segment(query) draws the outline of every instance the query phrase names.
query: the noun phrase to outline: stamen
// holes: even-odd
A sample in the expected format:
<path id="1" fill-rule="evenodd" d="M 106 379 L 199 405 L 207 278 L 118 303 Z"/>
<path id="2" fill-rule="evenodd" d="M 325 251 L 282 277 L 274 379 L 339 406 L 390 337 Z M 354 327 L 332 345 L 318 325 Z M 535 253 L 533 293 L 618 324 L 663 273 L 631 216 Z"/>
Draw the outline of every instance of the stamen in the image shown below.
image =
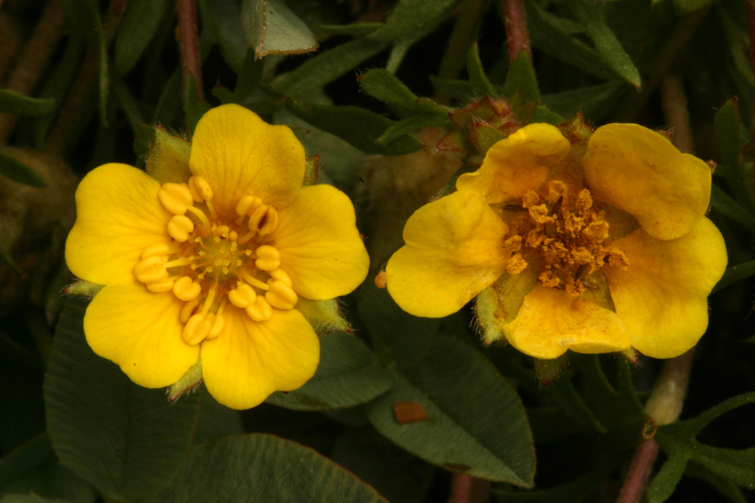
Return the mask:
<path id="1" fill-rule="evenodd" d="M 164 183 L 158 191 L 158 198 L 167 211 L 177 215 L 186 213 L 187 209 L 193 205 L 193 198 L 189 189 L 185 184 L 169 183 Z"/>
<path id="2" fill-rule="evenodd" d="M 259 269 L 265 271 L 272 271 L 280 267 L 280 252 L 272 246 L 268 245 L 262 245 L 255 249 L 254 253 L 256 254 L 257 258 L 254 265 Z"/>
<path id="3" fill-rule="evenodd" d="M 242 283 L 235 289 L 230 290 L 228 294 L 228 300 L 236 307 L 240 309 L 244 309 L 255 302 L 257 296 L 255 291 L 248 284 Z"/>
<path id="4" fill-rule="evenodd" d="M 173 216 L 169 222 L 167 228 L 169 235 L 178 242 L 186 242 L 189 238 L 189 233 L 194 230 L 194 224 L 189 218 L 182 214 Z"/>
<path id="5" fill-rule="evenodd" d="M 209 332 L 206 337 L 206 340 L 211 340 L 217 337 L 222 331 L 224 327 L 225 323 L 225 317 L 220 314 L 214 316 L 211 328 Z M 207 316 L 212 316 L 211 314 Z"/>
<path id="6" fill-rule="evenodd" d="M 174 281 L 171 279 L 167 279 L 159 282 L 148 283 L 146 286 L 149 291 L 156 293 L 162 293 L 170 291 L 174 285 Z"/>
<path id="7" fill-rule="evenodd" d="M 298 301 L 298 296 L 290 286 L 286 285 L 283 281 L 276 280 L 270 283 L 270 290 L 265 294 L 265 298 L 271 306 L 281 309 L 288 310 L 293 309 Z"/>
<path id="8" fill-rule="evenodd" d="M 239 217 L 235 222 L 237 225 L 244 221 L 242 220 L 252 213 L 262 204 L 262 200 L 258 197 L 248 195 L 241 198 L 237 204 L 236 208 L 236 212 Z"/>
<path id="9" fill-rule="evenodd" d="M 203 231 L 207 234 L 209 234 L 210 222 L 206 215 L 199 209 L 193 206 L 187 208 L 187 210 L 197 217 L 200 221 L 202 225 Z"/>
<path id="10" fill-rule="evenodd" d="M 214 321 L 204 314 L 195 314 L 187 321 L 181 336 L 187 344 L 194 346 L 202 342 L 209 333 L 212 327 L 212 322 Z"/>
<path id="11" fill-rule="evenodd" d="M 246 308 L 246 313 L 252 320 L 257 322 L 266 321 L 271 318 L 273 313 L 272 308 L 263 296 L 258 296 L 255 300 L 254 304 Z"/>
<path id="12" fill-rule="evenodd" d="M 248 271 L 244 270 L 240 270 L 237 274 L 246 281 L 253 286 L 261 289 L 266 291 L 269 290 L 269 286 L 265 283 L 252 276 Z"/>
<path id="13" fill-rule="evenodd" d="M 213 287 L 209 291 L 202 309 L 202 314 L 205 315 L 209 312 L 210 308 L 211 308 L 216 296 L 218 286 L 219 278 L 216 277 Z"/>
<path id="14" fill-rule="evenodd" d="M 141 258 L 144 259 L 148 258 L 152 256 L 161 255 L 169 255 L 180 251 L 164 243 L 153 245 L 145 249 L 142 253 Z"/>
<path id="15" fill-rule="evenodd" d="M 193 257 L 186 257 L 178 259 L 165 263 L 164 266 L 166 269 L 168 268 L 180 266 L 187 265 L 191 264 L 199 258 L 191 256 Z"/>
<path id="16" fill-rule="evenodd" d="M 264 204 L 256 208 L 249 218 L 248 224 L 248 228 L 252 231 L 260 231 L 260 225 L 263 219 L 267 215 L 270 205 Z"/>
<path id="17" fill-rule="evenodd" d="M 289 287 L 293 287 L 293 283 L 290 277 L 286 272 L 279 268 L 275 270 L 268 272 L 272 279 L 276 280 L 281 281 Z"/>
<path id="18" fill-rule="evenodd" d="M 270 205 L 262 221 L 261 227 L 259 229 L 259 234 L 263 236 L 271 234 L 277 228 L 278 222 L 278 214 L 276 210 Z"/>
<path id="19" fill-rule="evenodd" d="M 161 256 L 152 256 L 143 260 L 137 264 L 134 270 L 137 280 L 143 283 L 153 283 L 163 281 L 167 279 L 169 275 L 167 270 L 164 267 L 164 262 Z"/>
<path id="20" fill-rule="evenodd" d="M 177 280 L 173 286 L 173 292 L 178 299 L 187 302 L 194 300 L 201 294 L 201 284 L 194 282 L 189 276 L 184 276 Z"/>
<path id="21" fill-rule="evenodd" d="M 186 303 L 181 310 L 179 318 L 182 323 L 186 323 L 191 316 L 194 310 L 198 305 L 200 301 L 198 297 Z"/>
<path id="22" fill-rule="evenodd" d="M 199 176 L 192 176 L 189 180 L 188 185 L 194 200 L 198 203 L 211 200 L 213 197 L 213 191 L 206 179 Z"/>

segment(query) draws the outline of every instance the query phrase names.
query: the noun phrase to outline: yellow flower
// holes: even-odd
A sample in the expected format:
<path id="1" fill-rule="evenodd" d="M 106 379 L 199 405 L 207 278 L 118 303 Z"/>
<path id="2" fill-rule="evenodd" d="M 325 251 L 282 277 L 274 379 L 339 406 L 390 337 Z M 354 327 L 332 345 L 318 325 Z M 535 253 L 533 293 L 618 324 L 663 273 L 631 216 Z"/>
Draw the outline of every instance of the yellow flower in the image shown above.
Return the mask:
<path id="1" fill-rule="evenodd" d="M 275 390 L 289 391 L 301 387 L 315 372 L 319 359 L 319 342 L 315 332 L 296 307 L 299 302 L 334 298 L 353 291 L 367 275 L 368 257 L 355 224 L 354 208 L 347 196 L 328 184 L 301 188 L 305 172 L 305 152 L 289 128 L 268 125 L 249 110 L 230 104 L 209 111 L 196 126 L 185 183 L 160 183 L 142 171 L 124 164 L 106 164 L 95 169 L 82 180 L 76 194 L 78 217 L 66 243 L 66 260 L 72 273 L 90 282 L 106 285 L 87 308 L 83 325 L 88 343 L 97 354 L 115 362 L 137 384 L 151 388 L 170 386 L 201 358 L 204 380 L 209 392 L 222 404 L 239 409 L 256 406 Z"/>
<path id="2" fill-rule="evenodd" d="M 479 171 L 459 176 L 454 193 L 421 207 L 407 222 L 403 234 L 405 245 L 391 257 L 386 269 L 388 291 L 401 307 L 415 316 L 443 317 L 456 311 L 477 295 L 477 317 L 487 343 L 504 337 L 521 352 L 542 359 L 554 359 L 569 349 L 587 354 L 633 349 L 661 359 L 676 356 L 695 346 L 708 324 L 707 296 L 724 272 L 728 258 L 722 236 L 712 222 L 705 217 L 711 190 L 711 171 L 704 162 L 688 154 L 681 154 L 666 138 L 639 125 L 611 124 L 597 129 L 587 141 L 569 132 L 570 143 L 555 126 L 532 123 L 490 148 Z"/>

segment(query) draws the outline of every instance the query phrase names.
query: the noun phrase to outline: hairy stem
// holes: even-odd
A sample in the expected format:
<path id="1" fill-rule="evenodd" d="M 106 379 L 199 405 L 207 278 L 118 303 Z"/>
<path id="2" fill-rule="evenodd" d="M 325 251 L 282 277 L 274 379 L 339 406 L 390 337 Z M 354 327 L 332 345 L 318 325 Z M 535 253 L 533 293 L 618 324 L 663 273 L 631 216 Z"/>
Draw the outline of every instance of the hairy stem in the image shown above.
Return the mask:
<path id="1" fill-rule="evenodd" d="M 514 60 L 521 51 L 525 51 L 531 60 L 531 49 L 527 26 L 526 15 L 523 3 L 523 0 L 501 0 L 501 5 L 504 17 L 507 36 L 507 42 L 509 61 L 513 62 Z"/>
<path id="2" fill-rule="evenodd" d="M 674 129 L 674 142 L 681 152 L 688 153 L 694 152 L 694 144 L 686 98 L 684 90 L 684 85 L 680 76 L 676 73 L 670 73 L 661 79 L 661 84 L 662 106 L 666 123 L 672 125 Z"/>
<path id="3" fill-rule="evenodd" d="M 182 64 L 183 82 L 183 89 L 186 89 L 187 80 L 189 74 L 193 75 L 198 87 L 199 98 L 203 100 L 203 94 L 201 72 L 201 65 L 199 49 L 199 43 L 196 14 L 196 4 L 195 0 L 179 0 L 177 5 L 179 22 L 179 41 Z"/>
<path id="4" fill-rule="evenodd" d="M 18 58 L 18 62 L 11 72 L 7 82 L 6 89 L 25 95 L 30 95 L 34 90 L 55 48 L 63 33 L 64 21 L 60 0 L 51 0 L 47 5 L 29 40 Z M 0 145 L 6 141 L 14 129 L 18 116 L 11 114 L 0 114 Z"/>

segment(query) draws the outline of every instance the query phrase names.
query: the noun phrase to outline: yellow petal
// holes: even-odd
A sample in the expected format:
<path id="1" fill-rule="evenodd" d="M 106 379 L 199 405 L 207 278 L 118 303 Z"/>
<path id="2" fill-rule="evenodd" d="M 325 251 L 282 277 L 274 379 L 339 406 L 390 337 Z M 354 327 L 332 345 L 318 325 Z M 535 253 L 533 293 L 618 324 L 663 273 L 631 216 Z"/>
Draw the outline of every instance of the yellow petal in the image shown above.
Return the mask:
<path id="1" fill-rule="evenodd" d="M 223 331 L 217 338 L 203 342 L 201 352 L 204 378 L 208 390 L 218 402 L 235 409 L 248 409 L 259 404 L 275 391 L 291 391 L 300 387 L 313 376 L 319 361 L 319 340 L 311 326 L 297 310 L 275 310 L 271 319 L 264 322 L 254 322 L 241 310 L 229 306 L 225 313 L 226 325 Z"/>
<path id="2" fill-rule="evenodd" d="M 331 299 L 351 292 L 365 279 L 369 266 L 369 258 L 356 226 L 354 207 L 346 195 L 334 187 L 327 185 L 317 185 L 303 188 L 298 196 L 290 206 L 279 212 L 279 223 L 274 235 L 275 245 L 280 252 L 281 268 L 291 276 L 295 292 L 303 297 L 314 300 Z"/>
<path id="3" fill-rule="evenodd" d="M 508 257 L 501 246 L 508 227 L 488 206 L 481 195 L 475 192 L 459 191 L 421 207 L 409 218 L 403 232 L 405 245 L 392 256 L 387 265 L 387 287 L 390 294 L 400 307 L 414 316 L 441 317 L 456 312 L 483 289 L 495 281 L 504 271 Z"/>
<path id="4" fill-rule="evenodd" d="M 488 150 L 482 165 L 478 171 L 460 176 L 456 185 L 459 191 L 471 190 L 484 194 L 488 203 L 493 204 L 520 198 L 529 190 L 536 190 L 546 179 L 550 168 L 565 158 L 570 149 L 570 142 L 552 125 L 536 123 L 525 126 L 507 138 L 499 141 Z"/>
<path id="5" fill-rule="evenodd" d="M 102 289 L 87 308 L 84 320 L 84 329 L 88 343 L 95 353 L 116 363 L 138 385 L 150 388 L 169 386 L 179 380 L 198 359 L 200 349 L 187 345 L 181 337 L 183 326 L 179 321 L 180 311 L 184 303 L 177 300 L 171 292 L 156 294 L 148 291 L 145 286 L 133 280 L 129 284 L 109 285 Z"/>
<path id="6" fill-rule="evenodd" d="M 206 179 L 214 191 L 213 204 L 217 210 L 228 218 L 235 218 L 236 203 L 245 195 L 257 196 L 277 209 L 282 209 L 293 201 L 302 186 L 305 169 L 305 151 L 288 126 L 270 126 L 249 110 L 237 105 L 224 105 L 208 111 L 198 123 L 194 134 L 189 162 L 191 172 Z"/>
<path id="7" fill-rule="evenodd" d="M 133 167 L 122 164 L 106 164 L 95 169 L 82 180 L 76 192 L 77 220 L 67 239 L 65 255 L 69 269 L 77 276 L 88 281 L 102 285 L 122 281 L 129 281 L 144 249 L 155 244 L 171 244 L 171 239 L 167 232 L 167 225 L 172 215 L 160 205 L 157 195 L 160 185 L 145 173 Z"/>
<path id="8" fill-rule="evenodd" d="M 689 154 L 682 154 L 664 137 L 644 127 L 633 124 L 610 124 L 597 129 L 590 139 L 583 164 L 588 185 L 596 197 L 633 215 L 648 234 L 659 239 L 675 239 L 687 233 L 705 213 L 709 204 L 711 188 L 711 170 L 705 162 Z"/>
<path id="9" fill-rule="evenodd" d="M 676 240 L 664 241 L 654 239 L 641 229 L 614 243 L 616 247 L 625 253 L 630 263 L 627 272 L 608 266 L 602 268 L 607 278 L 617 313 L 627 327 L 634 347 L 642 353 L 655 358 L 668 358 L 678 356 L 693 347 L 706 330 L 708 323 L 707 296 L 723 274 L 727 263 L 727 254 L 722 236 L 713 223 L 704 216 L 688 234 Z"/>
<path id="10" fill-rule="evenodd" d="M 503 327 L 507 340 L 521 352 L 539 359 L 553 359 L 563 354 L 568 349 L 582 353 L 601 353 L 619 351 L 629 348 L 631 344 L 628 334 L 616 313 L 600 307 L 579 297 L 573 297 L 565 291 L 538 285 L 526 297 L 514 321 Z"/>

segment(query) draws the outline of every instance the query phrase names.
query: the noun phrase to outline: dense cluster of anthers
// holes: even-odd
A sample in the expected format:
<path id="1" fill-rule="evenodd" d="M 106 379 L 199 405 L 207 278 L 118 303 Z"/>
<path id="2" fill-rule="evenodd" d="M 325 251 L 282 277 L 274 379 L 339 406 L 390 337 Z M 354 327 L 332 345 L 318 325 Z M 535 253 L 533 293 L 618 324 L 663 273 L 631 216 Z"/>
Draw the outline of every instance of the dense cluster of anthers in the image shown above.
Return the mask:
<path id="1" fill-rule="evenodd" d="M 226 219 L 216 211 L 212 203 L 213 191 L 205 178 L 193 175 L 186 184 L 164 183 L 158 191 L 158 198 L 163 207 L 173 215 L 167 224 L 167 231 L 173 240 L 173 244 L 158 244 L 146 248 L 134 270 L 137 279 L 151 291 L 158 293 L 172 291 L 176 298 L 185 303 L 180 314 L 180 321 L 184 324 L 183 338 L 187 344 L 196 345 L 207 339 L 213 339 L 222 332 L 225 322 L 223 314 L 228 302 L 245 312 L 255 322 L 270 320 L 274 308 L 284 310 L 294 309 L 298 301 L 290 276 L 280 268 L 280 254 L 275 245 L 273 234 L 278 224 L 278 215 L 275 208 L 253 195 L 247 195 L 241 198 L 236 206 L 237 219 Z"/>

